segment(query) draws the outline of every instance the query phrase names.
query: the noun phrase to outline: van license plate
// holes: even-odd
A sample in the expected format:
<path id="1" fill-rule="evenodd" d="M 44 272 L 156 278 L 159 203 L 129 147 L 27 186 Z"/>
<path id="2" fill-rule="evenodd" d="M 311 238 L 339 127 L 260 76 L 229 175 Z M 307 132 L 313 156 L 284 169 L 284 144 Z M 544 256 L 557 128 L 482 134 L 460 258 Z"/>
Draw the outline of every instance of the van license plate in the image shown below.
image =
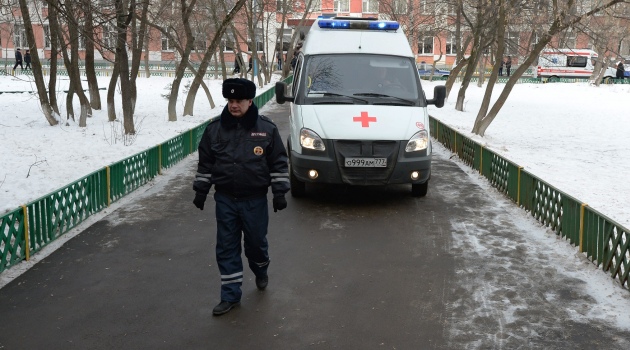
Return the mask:
<path id="1" fill-rule="evenodd" d="M 387 158 L 345 158 L 345 167 L 387 167 Z"/>

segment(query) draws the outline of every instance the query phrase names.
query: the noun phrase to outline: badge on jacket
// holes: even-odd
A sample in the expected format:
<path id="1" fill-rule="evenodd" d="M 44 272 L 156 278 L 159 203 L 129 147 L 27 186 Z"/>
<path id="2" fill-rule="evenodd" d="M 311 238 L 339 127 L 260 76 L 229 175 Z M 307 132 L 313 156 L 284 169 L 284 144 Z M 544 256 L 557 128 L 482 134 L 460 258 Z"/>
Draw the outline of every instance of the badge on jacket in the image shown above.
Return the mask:
<path id="1" fill-rule="evenodd" d="M 257 145 L 254 149 L 254 154 L 258 156 L 264 155 L 263 154 L 264 152 L 262 147 L 258 146 Z"/>

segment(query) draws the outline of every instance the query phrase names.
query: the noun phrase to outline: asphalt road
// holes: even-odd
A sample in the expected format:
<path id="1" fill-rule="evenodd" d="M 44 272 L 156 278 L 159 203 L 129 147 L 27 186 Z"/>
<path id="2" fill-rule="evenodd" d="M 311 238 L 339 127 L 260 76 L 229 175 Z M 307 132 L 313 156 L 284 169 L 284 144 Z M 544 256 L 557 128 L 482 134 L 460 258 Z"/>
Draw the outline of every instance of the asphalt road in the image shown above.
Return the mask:
<path id="1" fill-rule="evenodd" d="M 461 169 L 443 149 L 437 148 L 428 196 L 421 198 L 410 197 L 410 186 L 391 186 L 384 188 L 358 188 L 339 186 L 308 186 L 308 198 L 288 198 L 288 209 L 270 215 L 269 237 L 271 262 L 269 288 L 263 292 L 256 290 L 253 274 L 246 268 L 241 306 L 220 317 L 212 317 L 212 309 L 219 301 L 220 277 L 214 258 L 215 227 L 214 204 L 210 196 L 203 212 L 192 206 L 192 186 L 197 154 L 192 155 L 157 182 L 141 188 L 133 201 L 96 223 L 0 290 L 0 349 L 601 349 L 630 349 L 630 332 L 609 317 L 611 311 L 597 313 L 598 301 L 588 292 L 588 283 L 555 267 L 553 259 L 544 245 L 531 242 L 526 233 L 534 225 L 508 201 L 480 185 L 471 174 Z M 288 129 L 287 107 L 273 104 L 263 112 L 275 120 L 284 136 Z M 630 299 L 619 307 L 619 313 L 629 311 Z"/>

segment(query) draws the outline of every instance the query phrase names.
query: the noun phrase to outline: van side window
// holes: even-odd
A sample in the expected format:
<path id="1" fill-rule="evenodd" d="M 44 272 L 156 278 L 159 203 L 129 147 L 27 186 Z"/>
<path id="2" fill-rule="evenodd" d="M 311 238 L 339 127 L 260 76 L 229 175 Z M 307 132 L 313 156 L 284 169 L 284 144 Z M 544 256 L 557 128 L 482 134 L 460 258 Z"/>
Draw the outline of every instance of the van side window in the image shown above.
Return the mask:
<path id="1" fill-rule="evenodd" d="M 567 59 L 567 67 L 586 67 L 588 59 L 587 57 L 583 56 L 568 56 Z"/>

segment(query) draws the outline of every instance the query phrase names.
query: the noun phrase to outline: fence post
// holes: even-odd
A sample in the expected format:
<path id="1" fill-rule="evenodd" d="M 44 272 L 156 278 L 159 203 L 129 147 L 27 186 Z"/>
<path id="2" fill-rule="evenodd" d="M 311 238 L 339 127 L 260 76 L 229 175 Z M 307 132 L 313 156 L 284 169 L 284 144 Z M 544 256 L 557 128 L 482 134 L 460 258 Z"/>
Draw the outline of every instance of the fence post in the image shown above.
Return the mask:
<path id="1" fill-rule="evenodd" d="M 107 206 L 109 207 L 111 203 L 111 182 L 110 167 L 108 166 L 106 166 L 106 176 L 107 194 Z"/>
<path id="2" fill-rule="evenodd" d="M 524 168 L 521 166 L 518 167 L 517 186 L 517 205 L 521 206 L 520 205 L 520 196 L 521 184 L 520 186 L 521 180 L 521 170 Z"/>
<path id="3" fill-rule="evenodd" d="M 584 224 L 584 214 L 585 208 L 588 204 L 582 203 L 580 210 L 580 220 L 579 239 L 579 251 L 580 253 L 584 252 L 583 244 Z"/>
<path id="4" fill-rule="evenodd" d="M 483 145 L 480 145 L 480 158 L 479 173 L 483 175 Z"/>
<path id="5" fill-rule="evenodd" d="M 163 173 L 161 172 L 162 166 L 162 145 L 161 143 L 158 147 L 158 174 L 160 175 Z"/>
<path id="6" fill-rule="evenodd" d="M 27 214 L 28 212 L 26 205 L 22 205 L 23 213 L 24 230 L 25 244 L 25 259 L 27 262 L 30 258 L 30 239 L 29 235 L 28 218 Z"/>

